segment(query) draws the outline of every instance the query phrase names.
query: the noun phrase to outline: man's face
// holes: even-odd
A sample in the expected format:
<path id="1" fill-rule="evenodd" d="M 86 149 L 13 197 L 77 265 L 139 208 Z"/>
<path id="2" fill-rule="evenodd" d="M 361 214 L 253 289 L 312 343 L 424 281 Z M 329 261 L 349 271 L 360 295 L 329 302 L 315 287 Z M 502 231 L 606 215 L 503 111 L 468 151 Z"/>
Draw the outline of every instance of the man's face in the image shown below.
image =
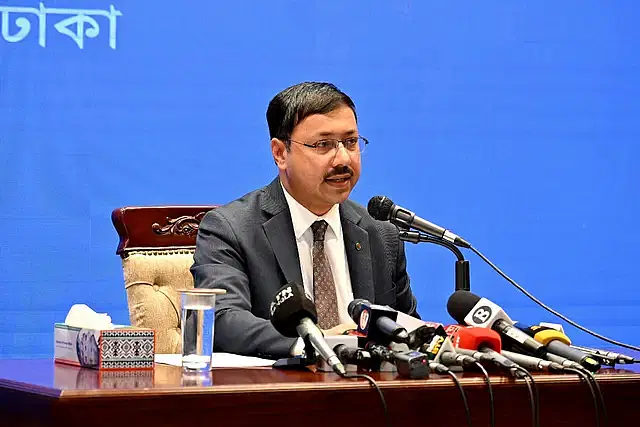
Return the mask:
<path id="1" fill-rule="evenodd" d="M 334 205 L 346 200 L 359 178 L 361 169 L 361 160 L 359 151 L 349 151 L 340 143 L 338 150 L 332 150 L 327 153 L 319 153 L 316 149 L 305 146 L 300 143 L 311 145 L 320 140 L 333 139 L 340 140 L 358 135 L 357 123 L 353 111 L 347 106 L 342 106 L 326 114 L 316 114 L 307 117 L 296 125 L 292 133 L 290 150 L 286 150 L 283 140 L 272 139 L 272 153 L 280 171 L 280 178 L 285 188 L 298 202 L 317 215 L 323 215 Z"/>

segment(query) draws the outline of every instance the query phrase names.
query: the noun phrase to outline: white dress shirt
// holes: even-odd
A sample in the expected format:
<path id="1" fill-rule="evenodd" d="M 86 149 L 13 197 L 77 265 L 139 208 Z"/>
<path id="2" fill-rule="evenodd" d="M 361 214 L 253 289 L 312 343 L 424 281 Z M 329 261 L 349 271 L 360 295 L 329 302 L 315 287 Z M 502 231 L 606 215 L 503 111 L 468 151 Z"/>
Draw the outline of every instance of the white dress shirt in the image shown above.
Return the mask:
<path id="1" fill-rule="evenodd" d="M 287 203 L 291 214 L 294 233 L 297 245 L 304 288 L 307 296 L 314 301 L 312 252 L 313 246 L 313 233 L 310 225 L 319 220 L 325 220 L 328 224 L 324 239 L 326 255 L 330 264 L 336 290 L 339 317 L 341 323 L 353 323 L 347 311 L 348 305 L 353 299 L 349 270 L 345 249 L 338 204 L 334 205 L 324 216 L 318 216 L 304 207 L 289 194 L 286 189 L 282 186 Z"/>

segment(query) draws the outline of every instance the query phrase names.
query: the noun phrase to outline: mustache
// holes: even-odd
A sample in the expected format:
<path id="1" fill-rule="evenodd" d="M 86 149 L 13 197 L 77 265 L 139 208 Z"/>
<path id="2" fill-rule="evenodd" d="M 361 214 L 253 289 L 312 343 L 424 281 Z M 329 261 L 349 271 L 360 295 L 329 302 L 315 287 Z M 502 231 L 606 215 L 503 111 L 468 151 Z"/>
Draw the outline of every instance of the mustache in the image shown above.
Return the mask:
<path id="1" fill-rule="evenodd" d="M 340 175 L 344 175 L 348 174 L 350 177 L 354 175 L 354 171 L 348 166 L 346 165 L 342 165 L 344 166 L 339 166 L 330 171 L 325 177 L 325 179 L 327 179 Z"/>

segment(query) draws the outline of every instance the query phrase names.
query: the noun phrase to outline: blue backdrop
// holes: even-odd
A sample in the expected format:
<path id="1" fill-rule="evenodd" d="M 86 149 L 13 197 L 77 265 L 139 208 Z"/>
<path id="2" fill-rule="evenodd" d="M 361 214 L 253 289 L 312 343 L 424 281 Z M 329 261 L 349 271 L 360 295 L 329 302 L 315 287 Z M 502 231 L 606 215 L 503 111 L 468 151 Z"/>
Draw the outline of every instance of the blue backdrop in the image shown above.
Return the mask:
<path id="1" fill-rule="evenodd" d="M 0 295 L 0 358 L 51 357 L 53 327 L 74 303 L 84 303 L 122 323 L 129 323 L 120 260 L 115 254 L 117 237 L 109 219 L 113 208 L 128 205 L 169 204 L 222 204 L 269 182 L 277 172 L 270 157 L 265 112 L 269 99 L 286 86 L 306 80 L 332 81 L 354 98 L 359 112 L 361 133 L 372 141 L 363 159 L 363 175 L 352 197 L 363 204 L 380 193 L 465 237 L 534 294 L 574 319 L 605 334 L 637 344 L 640 337 L 640 293 L 634 291 L 640 208 L 638 197 L 639 170 L 633 164 L 640 154 L 637 142 L 640 131 L 640 29 L 640 3 L 633 1 L 415 1 L 325 0 L 237 1 L 61 0 L 0 0 Z M 437 246 L 408 246 L 408 266 L 423 318 L 450 322 L 444 306 L 453 288 L 453 256 Z M 531 323 L 553 319 L 470 254 L 473 290 L 502 305 L 514 318 Z M 567 332 L 579 343 L 595 345 L 599 342 L 570 328 Z"/>

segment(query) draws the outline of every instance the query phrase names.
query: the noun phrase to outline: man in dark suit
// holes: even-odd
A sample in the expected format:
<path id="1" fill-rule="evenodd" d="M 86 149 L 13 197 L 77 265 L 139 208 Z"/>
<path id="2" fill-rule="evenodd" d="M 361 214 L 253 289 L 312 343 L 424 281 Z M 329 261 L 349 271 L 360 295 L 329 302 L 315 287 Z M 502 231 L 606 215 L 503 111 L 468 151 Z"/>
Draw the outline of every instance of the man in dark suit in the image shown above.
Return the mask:
<path id="1" fill-rule="evenodd" d="M 278 177 L 267 186 L 252 192 L 229 204 L 210 211 L 200 223 L 192 271 L 196 288 L 223 288 L 228 292 L 216 299 L 215 351 L 282 357 L 288 355 L 295 340 L 281 336 L 269 322 L 269 306 L 279 288 L 290 282 L 300 283 L 318 308 L 319 325 L 328 334 L 339 333 L 352 324 L 346 311 L 347 304 L 356 297 L 391 307 L 417 317 L 415 298 L 410 288 L 403 243 L 399 240 L 397 229 L 391 223 L 374 220 L 363 207 L 347 198 L 360 176 L 362 152 L 368 141 L 358 133 L 355 105 L 351 99 L 332 84 L 310 82 L 292 86 L 277 94 L 270 103 L 267 112 L 272 154 L 279 171 Z"/>

